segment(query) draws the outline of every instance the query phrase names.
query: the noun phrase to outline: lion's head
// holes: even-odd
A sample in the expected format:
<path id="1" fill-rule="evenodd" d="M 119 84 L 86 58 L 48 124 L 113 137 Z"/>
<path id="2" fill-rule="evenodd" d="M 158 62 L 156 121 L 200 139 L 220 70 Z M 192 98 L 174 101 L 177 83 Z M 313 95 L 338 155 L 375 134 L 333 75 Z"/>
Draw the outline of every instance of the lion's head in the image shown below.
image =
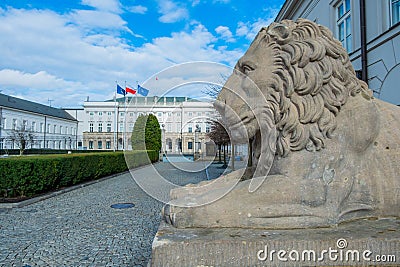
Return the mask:
<path id="1" fill-rule="evenodd" d="M 365 83 L 357 79 L 347 53 L 338 40 L 334 39 L 331 32 L 325 27 L 304 19 L 300 19 L 295 22 L 291 21 L 283 21 L 279 23 L 273 23 L 268 27 L 262 28 L 243 57 L 236 64 L 234 72 L 228 79 L 220 93 L 215 105 L 222 115 L 234 139 L 240 141 L 241 134 L 235 134 L 239 124 L 243 124 L 247 131 L 247 137 L 251 139 L 260 138 L 255 144 L 265 148 L 258 148 L 260 158 L 269 152 L 284 158 L 291 151 L 296 151 L 304 149 L 319 150 L 324 147 L 324 139 L 330 138 L 336 127 L 336 116 L 349 97 L 354 96 L 362 92 L 366 97 L 370 97 L 370 92 Z M 272 128 L 276 128 L 276 133 L 272 141 L 276 143 L 276 150 L 271 148 L 271 139 L 270 134 Z"/>

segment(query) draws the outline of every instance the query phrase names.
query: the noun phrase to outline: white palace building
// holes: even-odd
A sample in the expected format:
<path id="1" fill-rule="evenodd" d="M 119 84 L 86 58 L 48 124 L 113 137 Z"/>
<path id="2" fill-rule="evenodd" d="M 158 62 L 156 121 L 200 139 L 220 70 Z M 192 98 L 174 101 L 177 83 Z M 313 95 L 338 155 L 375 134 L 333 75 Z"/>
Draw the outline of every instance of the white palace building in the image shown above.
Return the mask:
<path id="1" fill-rule="evenodd" d="M 125 103 L 124 98 L 117 98 L 116 100 L 98 101 L 88 101 L 84 102 L 83 115 L 79 118 L 81 126 L 82 134 L 81 149 L 94 150 L 131 150 L 131 142 L 130 137 L 137 117 L 141 115 L 152 114 L 156 116 L 160 124 L 162 131 L 162 151 L 167 153 L 176 154 L 180 153 L 189 154 L 193 154 L 196 152 L 204 153 L 204 155 L 215 155 L 215 149 L 207 134 L 210 130 L 209 119 L 216 116 L 216 112 L 211 103 L 200 101 L 186 97 L 160 97 L 154 96 L 142 97 L 129 97 Z M 71 115 L 76 111 L 70 110 Z"/>

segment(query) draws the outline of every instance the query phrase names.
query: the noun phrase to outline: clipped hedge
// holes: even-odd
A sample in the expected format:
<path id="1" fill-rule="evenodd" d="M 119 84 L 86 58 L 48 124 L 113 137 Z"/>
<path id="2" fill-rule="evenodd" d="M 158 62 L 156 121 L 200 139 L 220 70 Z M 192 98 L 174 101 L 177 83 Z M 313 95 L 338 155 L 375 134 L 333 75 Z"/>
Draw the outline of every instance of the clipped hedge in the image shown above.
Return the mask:
<path id="1" fill-rule="evenodd" d="M 84 150 L 64 149 L 46 149 L 42 148 L 40 149 L 35 148 L 31 149 L 27 149 L 24 151 L 24 155 L 33 155 L 54 154 L 68 154 L 68 152 L 75 153 L 81 153 L 79 154 L 86 153 L 98 153 L 96 152 L 103 153 L 110 153 L 110 150 Z M 4 154 L 11 155 L 19 155 L 21 150 L 17 149 L 10 149 L 4 150 L 6 149 L 0 149 L 0 155 L 6 155 Z"/>
<path id="2" fill-rule="evenodd" d="M 95 180 L 113 174 L 129 170 L 123 152 L 112 152 L 110 153 L 73 154 L 65 155 L 28 156 L 20 157 L 13 157 L 0 159 L 0 197 L 27 197 L 59 189 L 60 188 L 75 185 L 86 181 Z M 150 163 L 145 151 L 134 151 L 127 154 L 129 168 L 133 168 Z M 158 160 L 158 152 L 154 151 L 147 151 L 150 159 L 153 162 Z"/>

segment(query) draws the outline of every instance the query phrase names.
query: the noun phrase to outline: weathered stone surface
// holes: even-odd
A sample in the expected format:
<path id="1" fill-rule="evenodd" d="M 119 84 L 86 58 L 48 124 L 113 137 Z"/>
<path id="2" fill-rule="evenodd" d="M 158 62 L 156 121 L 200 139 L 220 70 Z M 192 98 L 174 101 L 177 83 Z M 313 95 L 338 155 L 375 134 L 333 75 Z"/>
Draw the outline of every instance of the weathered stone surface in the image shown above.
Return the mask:
<path id="1" fill-rule="evenodd" d="M 206 229 L 202 228 L 178 229 L 170 225 L 162 223 L 153 242 L 151 266 L 328 266 L 338 266 L 342 265 L 349 266 L 368 266 L 373 265 L 396 266 L 400 264 L 400 220 L 388 220 L 363 220 L 344 224 L 334 228 L 297 229 L 287 230 L 271 230 L 234 228 Z M 286 251 L 278 254 L 280 250 Z"/>
<path id="2" fill-rule="evenodd" d="M 359 218 L 400 216 L 400 108 L 373 98 L 365 83 L 357 79 L 346 51 L 326 27 L 300 18 L 297 22 L 284 21 L 280 24 L 274 23 L 261 30 L 246 53 L 238 62 L 233 73 L 229 78 L 220 93 L 215 105 L 222 115 L 234 142 L 252 141 L 254 167 L 249 170 L 251 180 L 242 181 L 232 190 L 225 180 L 236 181 L 242 178 L 243 172 L 237 172 L 221 182 L 213 182 L 187 188 L 172 190 L 170 203 L 164 209 L 164 219 L 177 227 L 235 227 L 277 229 L 331 226 L 341 222 Z M 221 192 L 230 192 L 219 199 Z"/>

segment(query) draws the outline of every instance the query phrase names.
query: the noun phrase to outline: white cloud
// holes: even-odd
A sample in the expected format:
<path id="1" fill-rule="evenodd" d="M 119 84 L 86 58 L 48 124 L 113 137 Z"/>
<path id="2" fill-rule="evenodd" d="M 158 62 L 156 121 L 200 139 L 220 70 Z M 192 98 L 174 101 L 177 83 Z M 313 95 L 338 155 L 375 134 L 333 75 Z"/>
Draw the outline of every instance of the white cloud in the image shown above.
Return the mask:
<path id="1" fill-rule="evenodd" d="M 188 61 L 207 60 L 221 62 L 226 62 L 233 63 L 230 57 L 236 54 L 236 60 L 238 57 L 237 52 L 220 51 L 214 48 L 213 43 L 218 40 L 201 24 L 199 24 L 194 26 L 193 30 L 189 33 L 183 32 L 172 33 L 172 37 L 165 37 L 157 38 L 151 43 L 146 44 L 146 45 L 137 51 L 147 51 L 146 53 L 163 57 L 174 63 L 179 63 Z"/>
<path id="2" fill-rule="evenodd" d="M 70 14 L 63 15 L 47 10 L 0 9 L 0 46 L 3 50 L 0 54 L 0 88 L 8 95 L 20 89 L 25 98 L 43 103 L 43 99 L 47 100 L 46 94 L 55 94 L 60 97 L 50 96 L 54 101 L 54 106 L 76 106 L 88 96 L 93 100 L 104 100 L 113 95 L 115 87 L 115 81 L 127 81 L 134 84 L 136 80 L 141 81 L 163 69 L 177 63 L 199 60 L 203 61 L 224 62 L 232 66 L 243 52 L 238 50 L 230 51 L 223 47 L 215 47 L 215 43 L 218 39 L 200 23 L 189 25 L 189 31 L 175 32 L 169 36 L 159 37 L 139 47 L 129 46 L 125 40 L 120 38 L 120 31 L 125 31 L 125 23 L 117 17 L 106 22 L 96 23 L 84 16 L 76 17 L 80 12 L 74 11 Z M 95 27 L 107 27 L 114 28 L 110 34 L 92 30 Z M 157 93 L 156 88 L 150 88 L 152 95 Z M 86 23 L 93 25 L 84 29 Z"/>
<path id="3" fill-rule="evenodd" d="M 85 94 L 89 88 L 80 82 L 68 81 L 50 74 L 45 71 L 40 71 L 36 73 L 26 73 L 16 70 L 4 69 L 0 71 L 0 83 L 3 89 L 13 96 L 44 104 L 48 104 L 46 102 L 49 98 L 55 101 L 56 106 L 78 106 L 84 99 Z M 58 101 L 61 97 L 63 101 Z"/>
<path id="4" fill-rule="evenodd" d="M 236 31 L 236 35 L 239 36 L 246 36 L 249 32 L 248 22 L 247 24 L 243 22 L 239 21 L 241 22 L 238 22 L 238 25 Z"/>
<path id="5" fill-rule="evenodd" d="M 182 20 L 186 19 L 189 17 L 188 10 L 185 8 L 174 2 L 170 0 L 160 0 L 158 4 L 159 4 L 159 8 L 158 12 L 163 15 L 159 18 L 160 23 L 161 22 L 166 23 L 173 23 Z"/>
<path id="6" fill-rule="evenodd" d="M 154 75 L 154 76 L 158 78 L 157 80 L 153 77 L 142 84 L 144 87 L 153 88 L 156 90 L 158 95 L 168 94 L 166 95 L 192 96 L 204 96 L 203 92 L 207 85 L 212 84 L 218 84 L 222 85 L 225 81 L 223 77 L 226 77 L 232 73 L 232 68 L 225 65 L 212 62 L 196 61 L 187 63 L 179 64 L 169 67 Z"/>
<path id="7" fill-rule="evenodd" d="M 40 71 L 36 73 L 26 73 L 16 70 L 6 69 L 2 69 L 4 70 L 0 70 L 0 84 L 7 86 L 15 86 L 21 88 L 27 88 L 40 89 L 47 88 L 60 89 L 64 89 L 70 87 L 82 86 L 82 84 L 78 82 L 66 81 L 62 79 L 50 74 L 45 71 Z"/>
<path id="8" fill-rule="evenodd" d="M 230 0 L 213 0 L 213 3 L 219 3 L 226 4 L 230 2 Z"/>
<path id="9" fill-rule="evenodd" d="M 121 11 L 121 5 L 119 1 L 120 0 L 82 0 L 80 4 L 90 6 L 102 11 L 107 11 L 116 13 L 120 13 Z"/>
<path id="10" fill-rule="evenodd" d="M 230 27 L 222 26 L 218 26 L 215 30 L 217 34 L 219 34 L 221 38 L 228 42 L 235 42 L 235 38 L 234 40 L 232 33 L 229 28 Z"/>
<path id="11" fill-rule="evenodd" d="M 132 13 L 141 14 L 145 14 L 148 10 L 148 8 L 144 6 L 140 5 L 136 5 L 138 6 L 132 6 L 127 8 L 128 11 Z"/>
<path id="12" fill-rule="evenodd" d="M 76 10 L 69 15 L 69 19 L 81 27 L 87 29 L 91 30 L 96 29 L 123 29 L 130 32 L 130 31 L 126 26 L 127 22 L 122 19 L 119 15 L 108 12 L 103 11 L 91 10 Z"/>
<path id="13" fill-rule="evenodd" d="M 200 5 L 200 0 L 192 0 L 192 7 L 194 7 L 198 5 L 199 3 Z"/>
<path id="14" fill-rule="evenodd" d="M 95 46 L 106 47 L 119 46 L 123 46 L 123 40 L 106 34 L 94 34 L 92 35 L 87 36 L 83 38 L 82 37 L 82 41 Z M 128 48 L 127 44 L 126 47 Z"/>
<path id="15" fill-rule="evenodd" d="M 256 21 L 252 22 L 238 22 L 238 25 L 236 31 L 236 36 L 244 37 L 249 40 L 253 40 L 262 27 L 265 27 L 271 24 L 274 20 L 276 14 L 272 14 L 270 18 L 265 19 L 259 18 Z"/>

